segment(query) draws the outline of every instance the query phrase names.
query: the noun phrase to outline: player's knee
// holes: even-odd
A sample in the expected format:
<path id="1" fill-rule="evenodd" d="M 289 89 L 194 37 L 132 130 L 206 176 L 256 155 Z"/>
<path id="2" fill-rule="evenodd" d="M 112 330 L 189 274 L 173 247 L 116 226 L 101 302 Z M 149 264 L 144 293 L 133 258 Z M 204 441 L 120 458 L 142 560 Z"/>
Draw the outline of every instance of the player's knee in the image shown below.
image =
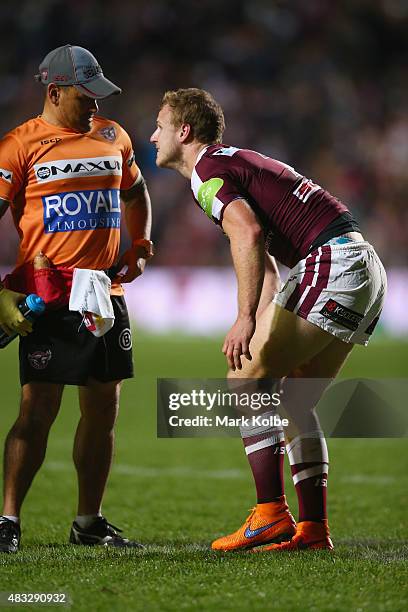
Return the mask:
<path id="1" fill-rule="evenodd" d="M 55 417 L 53 418 L 49 415 L 43 412 L 25 411 L 20 414 L 12 428 L 14 435 L 21 438 L 35 439 L 39 437 L 47 436 Z"/>
<path id="2" fill-rule="evenodd" d="M 96 381 L 91 381 L 88 385 L 80 390 L 81 403 L 80 401 L 82 420 L 91 426 L 105 429 L 113 428 L 118 415 L 120 397 L 121 381 L 116 381 L 109 383 L 100 383 Z"/>
<path id="3" fill-rule="evenodd" d="M 100 401 L 97 405 L 84 407 L 81 411 L 82 418 L 88 425 L 94 429 L 109 431 L 113 429 L 116 422 L 119 410 L 119 404 L 112 398 L 105 398 L 105 401 Z"/>
<path id="4" fill-rule="evenodd" d="M 41 431 L 48 431 L 55 419 L 59 410 L 61 398 L 61 393 L 56 389 L 52 387 L 42 386 L 23 392 L 20 408 L 20 413 L 17 421 L 21 427 L 27 427 L 32 430 Z"/>
<path id="5" fill-rule="evenodd" d="M 253 359 L 253 361 L 250 361 L 244 358 L 243 357 L 242 364 L 242 369 L 233 371 L 234 370 L 229 370 L 227 374 L 227 379 L 231 380 L 248 379 L 261 379 L 266 378 L 270 375 L 267 367 L 257 359 Z"/>
<path id="6" fill-rule="evenodd" d="M 114 426 L 116 422 L 118 414 L 118 407 L 115 405 L 106 405 L 105 408 L 96 415 L 93 413 L 90 417 L 95 420 L 95 425 L 102 429 L 111 430 Z"/>

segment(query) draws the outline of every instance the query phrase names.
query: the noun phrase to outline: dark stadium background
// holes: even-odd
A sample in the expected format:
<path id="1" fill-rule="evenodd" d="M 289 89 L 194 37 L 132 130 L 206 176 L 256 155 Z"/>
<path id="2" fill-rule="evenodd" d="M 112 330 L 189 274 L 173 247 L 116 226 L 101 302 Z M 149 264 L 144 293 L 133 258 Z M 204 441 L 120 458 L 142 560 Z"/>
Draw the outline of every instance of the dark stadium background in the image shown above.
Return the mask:
<path id="1" fill-rule="evenodd" d="M 147 142 L 154 127 L 157 108 L 164 90 L 195 85 L 209 89 L 224 107 L 227 121 L 226 142 L 239 146 L 253 148 L 287 162 L 326 187 L 351 206 L 366 236 L 373 241 L 387 266 L 403 266 L 408 264 L 408 104 L 407 3 L 402 0 L 326 2 L 322 0 L 271 2 L 264 0 L 151 1 L 123 0 L 118 3 L 99 1 L 24 0 L 17 3 L 2 3 L 0 71 L 0 130 L 2 134 L 41 110 L 42 88 L 32 79 L 42 58 L 50 49 L 68 42 L 85 46 L 94 52 L 106 74 L 123 88 L 123 96 L 100 103 L 100 112 L 120 121 L 133 137 L 138 160 L 148 180 L 154 206 L 154 236 L 159 248 L 153 265 L 229 265 L 227 243 L 210 223 L 205 223 L 192 204 L 187 184 L 181 177 L 154 167 L 154 149 Z M 1 222 L 0 262 L 13 265 L 16 239 L 7 221 Z"/>
<path id="2" fill-rule="evenodd" d="M 101 102 L 100 112 L 120 122 L 132 136 L 138 161 L 148 182 L 152 198 L 157 254 L 142 277 L 126 291 L 135 326 L 135 379 L 124 384 L 118 425 L 116 456 L 104 506 L 109 519 L 150 546 L 145 554 L 108 554 L 103 550 L 74 550 L 66 544 L 70 522 L 75 513 L 76 484 L 70 455 L 78 415 L 76 389 L 66 389 L 62 410 L 51 433 L 46 461 L 28 496 L 23 513 L 23 546 L 20 554 L 2 559 L 2 590 L 68 591 L 75 610 L 270 610 L 376 610 L 384 612 L 407 609 L 406 584 L 406 441 L 393 439 L 329 439 L 331 462 L 329 504 L 336 556 L 301 555 L 277 559 L 260 555 L 214 556 L 209 549 L 210 540 L 239 526 L 254 499 L 251 478 L 239 440 L 156 440 L 156 377 L 223 377 L 225 369 L 220 340 L 234 317 L 235 289 L 227 241 L 193 203 L 187 182 L 176 174 L 155 168 L 155 150 L 148 142 L 164 90 L 198 85 L 211 91 L 225 109 L 227 124 L 225 143 L 258 150 L 291 164 L 350 205 L 365 237 L 374 243 L 388 271 L 390 291 L 382 323 L 368 349 L 356 348 L 341 375 L 348 377 L 406 377 L 408 368 L 408 204 L 408 5 L 406 0 L 294 0 L 285 2 L 264 0 L 122 0 L 118 2 L 89 0 L 25 0 L 1 3 L 0 38 L 0 135 L 41 111 L 43 90 L 32 78 L 48 50 L 70 42 L 94 51 L 107 76 L 123 88 L 123 95 Z M 0 353 L 2 389 L 0 439 L 4 439 L 16 415 L 18 399 L 17 342 Z M 18 238 L 8 213 L 0 222 L 0 266 L 2 273 L 13 268 Z M 294 491 L 287 472 L 287 491 L 291 507 L 296 508 Z"/>

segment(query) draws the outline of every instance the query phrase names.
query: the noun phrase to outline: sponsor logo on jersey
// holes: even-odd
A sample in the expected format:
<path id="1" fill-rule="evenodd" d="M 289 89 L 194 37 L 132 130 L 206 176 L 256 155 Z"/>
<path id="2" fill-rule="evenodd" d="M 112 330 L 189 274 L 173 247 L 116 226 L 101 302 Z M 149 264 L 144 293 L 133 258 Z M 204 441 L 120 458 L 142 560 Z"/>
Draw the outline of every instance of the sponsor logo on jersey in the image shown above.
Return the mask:
<path id="1" fill-rule="evenodd" d="M 240 150 L 239 148 L 231 146 L 227 147 L 224 147 L 219 149 L 215 151 L 212 155 L 217 156 L 215 155 L 233 156 L 236 152 Z"/>
<path id="2" fill-rule="evenodd" d="M 63 139 L 58 137 L 57 137 L 55 138 L 45 139 L 40 141 L 41 146 L 42 145 L 56 143 L 60 142 Z"/>
<path id="3" fill-rule="evenodd" d="M 114 175 L 121 176 L 122 172 L 122 160 L 120 156 L 107 156 L 103 157 L 95 158 L 71 159 L 57 160 L 34 165 L 34 170 L 37 182 L 42 183 L 47 183 L 53 181 L 86 177 Z"/>
<path id="4" fill-rule="evenodd" d="M 45 233 L 67 232 L 113 228 L 120 229 L 121 212 L 120 203 L 120 193 L 118 189 L 106 189 L 104 190 L 90 190 L 60 193 L 42 197 L 44 226 Z"/>
<path id="5" fill-rule="evenodd" d="M 114 142 L 116 138 L 116 130 L 114 126 L 110 126 L 102 128 L 101 128 L 98 133 L 102 135 L 105 139 L 111 142 Z"/>
<path id="6" fill-rule="evenodd" d="M 305 202 L 309 199 L 311 195 L 317 191 L 323 189 L 319 185 L 308 179 L 304 177 L 300 183 L 293 192 L 293 193 L 300 201 Z"/>
<path id="7" fill-rule="evenodd" d="M 48 349 L 44 351 L 39 350 L 28 354 L 28 360 L 32 368 L 38 370 L 42 370 L 46 368 L 52 356 L 52 351 Z"/>
<path id="8" fill-rule="evenodd" d="M 14 172 L 1 168 L 0 169 L 0 178 L 11 184 L 12 183 L 13 173 Z"/>
<path id="9" fill-rule="evenodd" d="M 223 179 L 219 178 L 212 178 L 203 183 L 199 188 L 197 198 L 199 203 L 201 207 L 209 218 L 212 219 L 212 214 L 213 202 L 216 195 L 223 185 L 224 183 Z"/>
<path id="10" fill-rule="evenodd" d="M 353 331 L 357 330 L 360 323 L 364 316 L 344 306 L 332 299 L 329 299 L 320 311 L 320 313 L 327 318 Z"/>

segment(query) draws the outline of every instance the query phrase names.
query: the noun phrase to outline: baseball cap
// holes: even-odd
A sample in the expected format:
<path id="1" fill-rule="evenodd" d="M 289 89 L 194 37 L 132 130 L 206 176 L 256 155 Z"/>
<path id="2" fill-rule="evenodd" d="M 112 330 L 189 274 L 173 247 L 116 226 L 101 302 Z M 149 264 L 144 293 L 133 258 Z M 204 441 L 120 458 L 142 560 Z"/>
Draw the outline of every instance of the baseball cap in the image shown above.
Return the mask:
<path id="1" fill-rule="evenodd" d="M 35 76 L 36 80 L 46 85 L 50 83 L 54 83 L 60 86 L 75 86 L 79 91 L 87 96 L 95 99 L 99 99 L 107 97 L 113 94 L 120 94 L 122 90 L 103 75 L 102 69 L 93 54 L 82 47 L 68 44 L 57 48 L 49 52 L 39 66 L 39 74 Z"/>

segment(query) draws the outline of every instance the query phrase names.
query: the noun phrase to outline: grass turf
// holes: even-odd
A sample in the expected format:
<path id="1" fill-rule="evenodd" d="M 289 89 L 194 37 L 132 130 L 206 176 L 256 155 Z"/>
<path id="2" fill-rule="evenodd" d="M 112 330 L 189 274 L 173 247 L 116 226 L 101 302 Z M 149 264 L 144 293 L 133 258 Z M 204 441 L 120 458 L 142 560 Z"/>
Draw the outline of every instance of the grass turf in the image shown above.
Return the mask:
<path id="1" fill-rule="evenodd" d="M 407 602 L 406 495 L 407 491 L 406 440 L 330 440 L 331 468 L 329 483 L 329 506 L 335 553 L 308 552 L 287 555 L 215 554 L 208 549 L 211 539 L 239 527 L 254 501 L 252 480 L 238 439 L 156 440 L 155 393 L 156 377 L 221 377 L 225 369 L 219 341 L 165 337 L 141 337 L 135 343 L 136 378 L 124 384 L 118 427 L 116 457 L 104 504 L 107 517 L 124 529 L 127 535 L 137 537 L 149 546 L 145 552 L 74 547 L 67 544 L 70 523 L 75 513 L 76 486 L 70 451 L 78 415 L 75 388 L 66 389 L 61 412 L 51 433 L 46 461 L 26 499 L 23 515 L 23 546 L 19 554 L 1 556 L 1 592 L 68 592 L 74 610 L 270 610 L 406 610 Z M 345 376 L 407 376 L 408 344 L 380 340 L 365 349 L 357 348 L 341 374 Z M 16 343 L 0 353 L 2 377 L 2 416 L 0 430 L 3 439 L 16 415 L 18 395 Z M 296 506 L 293 487 L 287 472 L 287 494 L 293 510 Z"/>

